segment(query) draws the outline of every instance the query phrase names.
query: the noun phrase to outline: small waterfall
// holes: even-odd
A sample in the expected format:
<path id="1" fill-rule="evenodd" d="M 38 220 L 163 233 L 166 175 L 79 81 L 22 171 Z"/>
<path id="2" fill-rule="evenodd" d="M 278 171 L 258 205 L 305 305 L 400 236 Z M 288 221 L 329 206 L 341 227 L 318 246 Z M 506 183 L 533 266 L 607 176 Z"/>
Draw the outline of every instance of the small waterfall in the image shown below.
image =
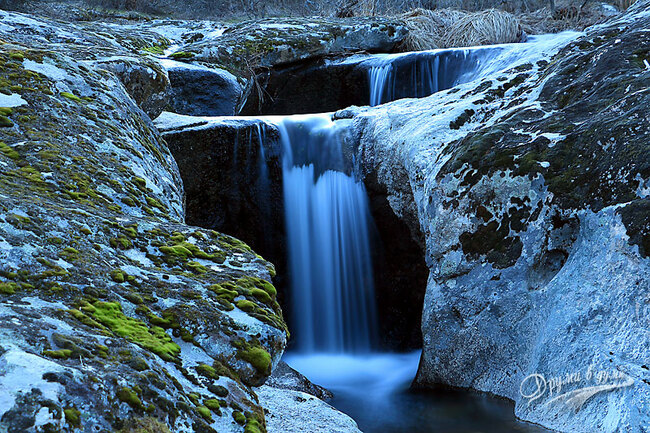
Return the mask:
<path id="1" fill-rule="evenodd" d="M 545 53 L 555 52 L 579 33 L 568 31 L 557 34 L 530 37 L 529 42 L 464 48 L 441 49 L 426 51 L 395 54 L 382 54 L 370 56 L 369 60 L 364 60 L 360 63 L 367 68 L 370 87 L 370 107 L 404 98 L 421 98 L 443 90 L 449 89 L 457 85 L 488 76 L 543 57 Z"/>
<path id="2" fill-rule="evenodd" d="M 466 49 L 439 50 L 393 55 L 375 56 L 369 69 L 370 89 L 370 105 L 374 106 L 402 98 L 419 98 L 428 96 L 441 90 L 449 89 L 460 83 L 469 81 L 480 65 L 483 52 L 498 50 L 500 48 L 490 48 L 489 50 L 483 49 L 474 50 Z"/>
<path id="3" fill-rule="evenodd" d="M 343 156 L 342 141 L 345 128 L 333 123 L 327 115 L 287 117 L 278 124 L 283 143 L 283 183 L 288 244 L 294 339 L 296 350 L 300 352 L 362 352 L 371 350 L 376 340 L 376 320 L 369 233 L 370 216 L 367 196 L 363 184 L 355 179 Z"/>

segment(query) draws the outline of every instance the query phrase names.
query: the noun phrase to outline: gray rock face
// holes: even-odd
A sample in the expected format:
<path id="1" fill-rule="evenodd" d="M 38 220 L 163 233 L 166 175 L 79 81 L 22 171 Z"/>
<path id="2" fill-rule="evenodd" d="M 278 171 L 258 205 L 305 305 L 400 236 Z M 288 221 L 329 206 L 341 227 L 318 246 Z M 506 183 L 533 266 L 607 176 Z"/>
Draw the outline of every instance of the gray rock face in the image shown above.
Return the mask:
<path id="1" fill-rule="evenodd" d="M 400 101 L 373 109 L 357 110 L 353 121 L 358 133 L 360 172 L 386 186 L 392 210 L 410 224 L 414 237 L 424 236 L 429 276 L 422 320 L 424 351 L 416 381 L 420 387 L 443 384 L 486 391 L 515 400 L 517 416 L 560 431 L 644 432 L 650 424 L 650 343 L 647 290 L 650 285 L 650 202 L 647 187 L 650 176 L 648 67 L 650 2 L 640 0 L 623 18 L 589 29 L 586 35 L 571 43 L 553 58 L 531 58 L 505 75 L 466 84 L 422 100 Z"/>
<path id="2" fill-rule="evenodd" d="M 204 67 L 167 60 L 163 60 L 162 64 L 166 68 L 171 84 L 170 95 L 168 107 L 171 112 L 185 115 L 200 116 L 231 116 L 237 114 L 238 106 L 243 96 L 243 87 L 235 76 L 224 70 Z"/>
<path id="3" fill-rule="evenodd" d="M 96 62 L 97 65 L 113 72 L 120 80 L 129 94 L 140 108 L 152 119 L 154 119 L 159 116 L 171 100 L 169 96 L 174 96 L 170 91 L 170 80 L 166 71 L 162 68 L 160 64 L 152 59 L 132 58 L 118 58 L 103 59 Z"/>
<path id="4" fill-rule="evenodd" d="M 0 183 L 0 432 L 53 432 L 86 431 L 131 433 L 138 432 L 266 432 L 265 414 L 254 388 L 263 384 L 281 358 L 288 334 L 271 280 L 276 270 L 237 238 L 185 223 L 184 192 L 178 166 L 161 135 L 144 111 L 136 104 L 134 91 L 147 84 L 145 71 L 128 92 L 119 68 L 123 60 L 93 54 L 93 48 L 106 54 L 124 53 L 125 47 L 111 47 L 106 34 L 101 37 L 74 26 L 0 11 Z M 279 390 L 269 395 L 268 405 L 285 415 L 294 392 Z M 152 58 L 135 54 L 128 59 L 145 70 Z M 321 411 L 322 402 L 314 402 L 304 407 Z M 332 420 L 342 416 L 330 408 Z"/>
<path id="5" fill-rule="evenodd" d="M 227 28 L 223 34 L 214 38 L 204 38 L 195 43 L 184 46 L 181 52 L 171 56 L 218 65 L 227 66 L 229 70 L 238 70 L 245 73 L 252 67 L 271 67 L 307 59 L 345 52 L 365 51 L 376 52 L 391 52 L 398 43 L 402 41 L 408 32 L 403 21 L 378 17 L 360 17 L 346 19 L 324 18 L 271 18 L 240 23 Z"/>
<path id="6" fill-rule="evenodd" d="M 286 389 L 303 392 L 324 400 L 332 398 L 333 394 L 326 389 L 309 381 L 308 379 L 283 361 L 280 361 L 271 375 L 267 380 L 265 385 L 275 388 L 282 389 Z"/>
<path id="7" fill-rule="evenodd" d="M 305 432 L 320 433 L 360 433 L 355 421 L 346 415 L 338 411 L 326 403 L 309 394 L 298 391 L 279 389 L 268 386 L 257 388 L 256 392 L 263 402 L 264 409 L 270 413 L 267 419 L 267 429 L 269 433 L 301 433 Z"/>
<path id="8" fill-rule="evenodd" d="M 285 262 L 284 245 L 284 224 L 281 158 L 281 146 L 277 127 L 258 119 L 218 117 L 196 117 L 163 113 L 155 122 L 162 133 L 179 167 L 186 193 L 186 211 L 188 223 L 226 232 L 244 239 L 276 264 L 282 276 Z"/>

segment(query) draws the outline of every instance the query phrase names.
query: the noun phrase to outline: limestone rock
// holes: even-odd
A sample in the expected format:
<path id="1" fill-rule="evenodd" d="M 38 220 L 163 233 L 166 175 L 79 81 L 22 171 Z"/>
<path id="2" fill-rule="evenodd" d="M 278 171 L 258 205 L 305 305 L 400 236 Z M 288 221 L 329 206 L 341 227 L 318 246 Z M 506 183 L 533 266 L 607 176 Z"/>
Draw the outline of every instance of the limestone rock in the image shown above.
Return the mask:
<path id="1" fill-rule="evenodd" d="M 359 170 L 386 187 L 393 211 L 410 225 L 414 237 L 422 236 L 430 273 L 422 321 L 424 349 L 416 383 L 421 387 L 443 384 L 486 391 L 515 400 L 517 417 L 561 431 L 643 431 L 648 424 L 650 393 L 647 289 L 650 285 L 650 201 L 646 190 L 650 176 L 648 67 L 650 2 L 638 1 L 625 16 L 592 28 L 553 57 L 530 58 L 507 73 L 463 85 L 420 100 L 399 101 L 372 109 L 360 109 L 353 121 L 357 130 Z M 585 400 L 553 397 L 599 385 L 613 386 Z M 545 376 L 545 393 L 529 404 L 532 383 L 525 379 L 534 374 Z M 551 378 L 580 378 L 550 393 Z M 601 370 L 601 383 L 594 379 Z"/>
<path id="2" fill-rule="evenodd" d="M 272 374 L 267 380 L 265 384 L 273 388 L 286 389 L 303 392 L 311 395 L 323 400 L 329 399 L 333 397 L 332 393 L 326 389 L 318 385 L 311 382 L 304 376 L 283 361 L 280 361 L 274 370 Z"/>
<path id="3" fill-rule="evenodd" d="M 273 267 L 236 238 L 184 224 L 184 193 L 176 162 L 150 119 L 140 110 L 116 76 L 81 53 L 68 29 L 15 14 L 0 25 L 0 100 L 4 105 L 0 119 L 0 409 L 0 431 L 130 431 L 144 424 L 157 431 L 191 432 L 242 431 L 246 425 L 264 427 L 264 415 L 252 387 L 262 384 L 285 349 L 287 332 L 272 283 Z M 59 44 L 46 46 L 37 41 L 46 23 L 48 35 L 64 38 Z"/>
<path id="4" fill-rule="evenodd" d="M 169 110 L 182 115 L 203 116 L 231 116 L 237 114 L 238 107 L 243 97 L 244 88 L 235 76 L 225 70 L 206 67 L 163 59 L 162 64 L 166 68 L 171 84 L 169 103 Z"/>
<path id="5" fill-rule="evenodd" d="M 268 386 L 264 386 L 255 390 L 263 402 L 264 409 L 268 412 L 267 421 L 267 428 L 269 433 L 300 433 L 304 432 L 323 433 L 361 433 L 356 424 L 351 418 L 335 409 L 312 395 L 299 391 L 281 390 Z"/>
<path id="6" fill-rule="evenodd" d="M 327 18 L 276 18 L 278 17 L 240 23 L 228 27 L 222 35 L 214 38 L 205 38 L 193 44 L 186 45 L 171 56 L 177 59 L 182 59 L 213 64 L 234 71 L 240 71 L 235 75 L 248 75 L 250 68 L 271 67 L 306 59 L 347 52 L 363 51 L 378 52 L 390 52 L 407 35 L 407 29 L 401 21 L 378 17 L 341 19 Z"/>

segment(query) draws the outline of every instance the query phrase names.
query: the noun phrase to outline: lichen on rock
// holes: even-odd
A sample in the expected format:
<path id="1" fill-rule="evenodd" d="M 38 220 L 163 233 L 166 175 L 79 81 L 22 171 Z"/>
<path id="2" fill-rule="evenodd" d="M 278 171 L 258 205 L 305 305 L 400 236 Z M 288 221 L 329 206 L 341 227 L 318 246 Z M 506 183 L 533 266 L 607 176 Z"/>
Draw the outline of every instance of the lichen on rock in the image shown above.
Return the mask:
<path id="1" fill-rule="evenodd" d="M 13 125 L 0 129 L 0 317 L 0 391 L 0 427 L 12 431 L 140 431 L 147 428 L 173 432 L 244 430 L 233 418 L 233 413 L 243 413 L 247 423 L 264 432 L 264 416 L 250 383 L 261 383 L 278 361 L 286 343 L 287 331 L 271 284 L 270 265 L 240 241 L 223 234 L 184 224 L 183 189 L 177 167 L 163 139 L 116 75 L 99 62 L 80 60 L 74 44 L 39 48 L 41 35 L 4 34 L 0 49 L 0 90 L 20 103 L 2 111 Z M 51 37 L 61 37 L 74 29 L 55 23 L 45 24 L 22 15 L 0 12 L 14 25 L 38 29 Z M 209 289 L 217 284 L 234 286 L 237 295 L 253 305 L 250 315 Z"/>

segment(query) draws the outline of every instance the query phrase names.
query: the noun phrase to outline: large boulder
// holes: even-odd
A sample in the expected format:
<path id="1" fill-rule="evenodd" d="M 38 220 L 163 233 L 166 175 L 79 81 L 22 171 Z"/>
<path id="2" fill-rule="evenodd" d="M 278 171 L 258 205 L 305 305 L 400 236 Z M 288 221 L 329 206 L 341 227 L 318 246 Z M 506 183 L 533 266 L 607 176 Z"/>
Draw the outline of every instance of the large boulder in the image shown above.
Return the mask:
<path id="1" fill-rule="evenodd" d="M 39 48 L 39 20 L 3 13 L 0 50 L 0 281 L 0 430 L 9 432 L 66 431 L 130 432 L 135 431 L 264 431 L 264 412 L 252 387 L 261 385 L 278 362 L 286 343 L 287 332 L 271 281 L 275 269 L 242 242 L 224 234 L 187 225 L 184 221 L 184 191 L 176 163 L 152 122 L 135 103 L 116 76 L 104 68 L 71 56 L 81 51 L 73 42 Z M 64 34 L 68 30 L 48 24 L 52 34 Z M 14 31 L 19 23 L 24 31 Z M 19 38 L 21 43 L 6 43 Z"/>
<path id="2" fill-rule="evenodd" d="M 244 94 L 244 87 L 234 75 L 223 69 L 212 68 L 165 59 L 162 63 L 166 70 L 170 80 L 170 96 L 168 105 L 169 111 L 183 115 L 200 116 L 231 116 L 237 114 L 239 106 Z"/>
<path id="3" fill-rule="evenodd" d="M 250 75 L 251 69 L 267 68 L 328 55 L 361 51 L 378 52 L 390 52 L 407 36 L 407 29 L 402 21 L 388 18 L 374 17 L 362 17 L 341 19 L 331 18 L 280 18 L 276 17 L 240 23 L 227 27 L 224 32 L 213 37 L 205 37 L 195 43 L 186 45 L 170 56 L 181 59 L 207 63 L 223 67 L 241 76 Z"/>
<path id="4" fill-rule="evenodd" d="M 451 89 L 421 100 L 400 101 L 372 109 L 357 110 L 353 123 L 357 129 L 359 171 L 385 187 L 392 210 L 409 224 L 414 239 L 424 236 L 429 276 L 422 319 L 423 354 L 416 382 L 421 388 L 442 384 L 485 391 L 515 400 L 516 416 L 561 431 L 643 432 L 649 423 L 650 381 L 647 289 L 650 285 L 650 199 L 647 188 L 650 177 L 650 94 L 646 91 L 650 75 L 650 1 L 637 1 L 625 16 L 592 28 L 552 58 L 532 58 L 509 72 Z"/>
<path id="5" fill-rule="evenodd" d="M 53 47 L 58 51 L 92 65 L 98 65 L 110 71 L 119 78 L 123 86 L 141 109 L 151 118 L 157 117 L 168 103 L 170 81 L 166 72 L 153 54 L 162 54 L 162 48 L 169 45 L 170 41 L 160 34 L 141 27 L 122 27 L 101 22 L 71 23 L 63 22 L 0 10 L 0 18 L 2 22 L 0 29 L 4 41 L 11 42 L 34 48 L 49 50 Z"/>
<path id="6" fill-rule="evenodd" d="M 263 386 L 255 390 L 262 400 L 264 408 L 270 413 L 267 420 L 268 433 L 301 433 L 305 432 L 316 433 L 361 433 L 355 421 L 348 416 L 338 411 L 328 404 L 309 394 L 299 391 L 280 389 L 269 386 Z"/>

